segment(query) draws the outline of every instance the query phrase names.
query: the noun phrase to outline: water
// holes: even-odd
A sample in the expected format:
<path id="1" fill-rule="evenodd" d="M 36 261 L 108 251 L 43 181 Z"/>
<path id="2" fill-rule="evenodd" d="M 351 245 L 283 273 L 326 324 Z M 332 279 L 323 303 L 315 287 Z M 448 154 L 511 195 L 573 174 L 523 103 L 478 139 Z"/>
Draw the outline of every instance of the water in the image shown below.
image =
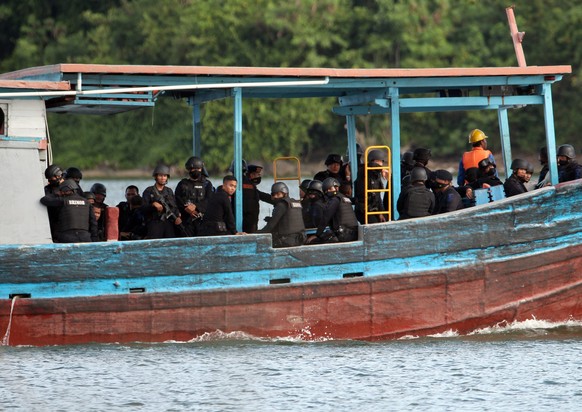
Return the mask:
<path id="1" fill-rule="evenodd" d="M 400 340 L 376 343 L 348 341 L 306 342 L 298 340 L 271 340 L 253 339 L 243 335 L 215 333 L 189 343 L 61 346 L 57 347 L 0 347 L 0 410 L 124 411 L 128 410 L 151 411 L 281 411 L 420 410 L 455 411 L 578 410 L 582 399 L 582 389 L 578 380 L 582 372 L 582 325 L 571 322 L 560 326 L 531 321 L 507 327 L 484 330 L 474 335 L 459 337 L 452 333 L 429 338 Z"/>

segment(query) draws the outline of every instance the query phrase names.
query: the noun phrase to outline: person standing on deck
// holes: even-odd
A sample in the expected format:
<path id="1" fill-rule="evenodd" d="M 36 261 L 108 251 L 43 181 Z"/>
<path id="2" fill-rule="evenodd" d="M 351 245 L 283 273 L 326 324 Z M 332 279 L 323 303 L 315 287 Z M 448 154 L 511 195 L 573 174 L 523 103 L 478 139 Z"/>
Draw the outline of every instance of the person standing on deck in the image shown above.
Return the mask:
<path id="1" fill-rule="evenodd" d="M 147 239 L 171 238 L 176 237 L 176 226 L 182 225 L 182 222 L 172 189 L 166 186 L 170 175 L 170 168 L 164 165 L 158 165 L 154 170 L 152 174 L 155 180 L 154 185 L 145 189 L 142 196 L 143 200 L 143 208 L 146 215 L 147 223 Z"/>
<path id="2" fill-rule="evenodd" d="M 130 202 L 131 198 L 139 195 L 139 191 L 138 187 L 134 185 L 129 185 L 125 190 L 125 197 L 126 201 L 119 202 L 116 207 L 119 209 L 118 226 L 120 233 L 120 241 L 121 239 L 121 232 L 122 228 L 126 227 L 128 223 L 130 217 L 131 209 Z"/>
<path id="3" fill-rule="evenodd" d="M 57 195 L 59 192 L 59 187 L 63 180 L 62 173 L 63 175 L 62 169 L 58 166 L 53 164 L 47 167 L 44 173 L 48 183 L 44 188 L 45 195 L 49 195 L 52 194 Z M 57 207 L 47 206 L 47 211 L 49 219 L 49 223 L 51 232 L 51 236 L 54 242 L 56 242 L 56 227 L 58 220 L 59 211 Z"/>
<path id="4" fill-rule="evenodd" d="M 318 180 L 323 182 L 326 178 L 331 177 L 335 178 L 339 181 L 345 180 L 345 176 L 342 176 L 341 169 L 342 169 L 343 161 L 341 155 L 337 154 L 329 154 L 325 160 L 326 170 L 316 173 L 313 180 Z"/>
<path id="5" fill-rule="evenodd" d="M 228 175 L 223 178 L 223 184 L 214 192 L 210 195 L 207 204 L 207 211 L 202 219 L 202 223 L 200 227 L 200 236 L 211 236 L 232 235 L 237 234 L 232 199 L 237 187 L 237 179 L 232 175 Z"/>
<path id="6" fill-rule="evenodd" d="M 67 179 L 60 184 L 58 192 L 48 194 L 39 200 L 43 205 L 56 209 L 58 214 L 58 219 L 55 229 L 55 242 L 62 243 L 72 243 L 97 241 L 97 223 L 91 206 L 85 198 L 77 193 L 79 187 L 73 179 Z"/>
<path id="7" fill-rule="evenodd" d="M 77 183 L 78 187 L 76 191 L 79 195 L 83 196 L 84 192 L 80 186 L 80 180 L 81 182 L 83 176 L 81 170 L 75 167 L 68 167 L 63 173 L 63 178 L 66 179 L 72 179 Z"/>
<path id="8" fill-rule="evenodd" d="M 282 182 L 277 182 L 272 185 L 271 192 L 271 196 L 275 206 L 272 214 L 265 227 L 256 233 L 271 233 L 273 247 L 289 247 L 303 245 L 305 240 L 305 228 L 303 218 L 301 202 L 289 197 L 289 190 L 286 184 Z"/>
<path id="9" fill-rule="evenodd" d="M 334 178 L 328 178 L 322 184 L 322 189 L 326 196 L 326 200 L 323 218 L 319 224 L 315 235 L 311 235 L 307 240 L 307 244 L 345 242 L 358 240 L 358 221 L 354 212 L 351 200 L 339 192 L 340 185 L 338 180 Z M 330 230 L 325 229 L 329 226 Z"/>
<path id="10" fill-rule="evenodd" d="M 567 144 L 560 146 L 557 151 L 558 171 L 559 181 L 560 183 L 574 180 L 582 178 L 582 165 L 578 164 L 576 160 L 576 156 L 574 146 Z"/>
<path id="11" fill-rule="evenodd" d="M 527 188 L 525 187 L 526 177 L 529 162 L 522 159 L 514 159 L 511 165 L 512 175 L 505 181 L 504 186 L 505 193 L 506 197 L 511 197 L 523 193 L 527 192 Z"/>
<path id="12" fill-rule="evenodd" d="M 261 183 L 263 166 L 251 164 L 247 166 L 246 172 L 243 176 L 243 189 L 242 193 L 243 197 L 243 232 L 248 233 L 255 233 L 258 229 L 258 223 L 260 211 L 260 201 L 272 204 L 271 196 L 267 193 L 260 191 L 256 186 Z"/>
<path id="13" fill-rule="evenodd" d="M 95 198 L 93 205 L 93 209 L 100 209 L 100 214 L 97 220 L 98 228 L 100 233 L 105 234 L 107 223 L 106 208 L 107 210 L 108 206 L 105 202 L 104 204 L 107 194 L 106 186 L 101 183 L 94 183 L 90 189 L 90 191 L 94 194 Z"/>
<path id="14" fill-rule="evenodd" d="M 463 209 L 464 205 L 461 197 L 457 190 L 452 185 L 453 175 L 446 170 L 441 169 L 434 172 L 435 182 L 435 200 L 436 202 L 434 212 L 435 215 Z"/>
<path id="15" fill-rule="evenodd" d="M 178 184 L 176 188 L 175 195 L 177 205 L 183 219 L 183 224 L 186 228 L 190 236 L 197 236 L 203 215 L 206 213 L 208 200 L 214 191 L 214 187 L 205 174 L 205 166 L 203 161 L 200 157 L 193 156 L 188 159 L 185 164 L 185 169 L 188 171 L 189 177 L 182 179 Z"/>
<path id="16" fill-rule="evenodd" d="M 478 129 L 474 129 L 469 135 L 468 141 L 472 146 L 472 150 L 464 153 L 459 164 L 459 169 L 457 181 L 458 186 L 464 186 L 466 182 L 465 174 L 467 169 L 474 167 L 478 167 L 478 162 L 486 158 L 488 158 L 494 165 L 496 163 L 492 153 L 487 148 L 487 137 L 484 132 Z M 494 176 L 498 176 L 496 171 Z"/>

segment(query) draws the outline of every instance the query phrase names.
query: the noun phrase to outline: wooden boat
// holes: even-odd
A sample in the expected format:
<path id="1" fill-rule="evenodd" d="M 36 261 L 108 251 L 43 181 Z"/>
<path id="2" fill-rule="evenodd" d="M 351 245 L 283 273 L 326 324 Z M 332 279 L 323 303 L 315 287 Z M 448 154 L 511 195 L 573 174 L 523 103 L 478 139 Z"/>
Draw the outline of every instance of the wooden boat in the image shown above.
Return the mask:
<path id="1" fill-rule="evenodd" d="M 0 105 L 6 120 L 0 139 L 0 164 L 27 182 L 29 190 L 0 199 L 0 336 L 9 345 L 41 345 L 107 342 L 189 340 L 211 331 L 240 331 L 259 337 L 299 337 L 305 339 L 390 339 L 410 335 L 418 336 L 453 330 L 463 333 L 495 324 L 533 318 L 557 321 L 582 318 L 582 181 L 557 184 L 551 85 L 572 71 L 570 66 L 414 69 L 354 69 L 139 66 L 60 64 L 7 73 L 0 76 Z M 392 132 L 392 164 L 400 164 L 399 114 L 418 111 L 497 110 L 505 169 L 509 170 L 511 156 L 507 111 L 529 105 L 543 105 L 552 186 L 461 211 L 426 218 L 361 226 L 356 242 L 274 249 L 269 235 L 233 236 L 77 244 L 52 244 L 46 211 L 40 204 L 49 149 L 46 112 L 112 114 L 154 105 L 161 94 L 185 96 L 193 108 L 194 154 L 200 153 L 200 105 L 232 97 L 235 117 L 234 142 L 236 161 L 240 167 L 242 156 L 242 105 L 245 98 L 289 98 L 338 97 L 334 112 L 347 118 L 349 151 L 355 155 L 355 116 L 379 113 L 390 115 Z M 237 192 L 238 216 L 242 216 L 241 192 Z M 393 181 L 400 182 L 399 168 L 393 168 Z M 393 203 L 399 194 L 399 186 L 392 189 Z M 19 216 L 30 216 L 24 223 Z"/>

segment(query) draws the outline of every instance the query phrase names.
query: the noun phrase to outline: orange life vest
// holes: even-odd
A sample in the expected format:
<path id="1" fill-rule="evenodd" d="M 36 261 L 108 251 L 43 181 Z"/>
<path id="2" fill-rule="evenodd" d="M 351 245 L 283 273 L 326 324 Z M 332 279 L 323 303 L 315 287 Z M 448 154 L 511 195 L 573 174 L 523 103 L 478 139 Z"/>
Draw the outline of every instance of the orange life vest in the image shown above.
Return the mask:
<path id="1" fill-rule="evenodd" d="M 487 158 L 492 154 L 489 150 L 485 150 L 481 147 L 474 147 L 471 152 L 464 152 L 462 159 L 463 167 L 465 171 L 473 167 L 478 167 L 478 163 L 482 160 Z"/>

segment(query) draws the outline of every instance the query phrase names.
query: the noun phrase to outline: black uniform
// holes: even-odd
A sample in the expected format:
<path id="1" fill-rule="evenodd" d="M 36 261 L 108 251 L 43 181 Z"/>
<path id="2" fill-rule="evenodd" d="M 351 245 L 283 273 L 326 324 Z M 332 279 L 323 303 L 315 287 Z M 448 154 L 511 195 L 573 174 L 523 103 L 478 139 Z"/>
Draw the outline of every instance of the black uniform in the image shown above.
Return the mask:
<path id="1" fill-rule="evenodd" d="M 59 206 L 55 207 L 46 205 L 47 207 L 47 211 L 49 219 L 49 223 L 51 232 L 51 235 L 53 242 L 57 242 L 56 227 L 57 227 L 59 212 Z M 44 188 L 45 197 L 51 195 L 56 196 L 59 192 L 59 185 L 58 183 L 55 185 L 47 184 Z"/>
<path id="2" fill-rule="evenodd" d="M 301 203 L 297 200 L 286 197 L 275 200 L 275 205 L 273 213 L 266 226 L 256 233 L 271 233 L 272 237 L 273 247 L 287 247 L 303 245 L 305 241 L 305 228 L 303 219 Z"/>
<path id="3" fill-rule="evenodd" d="M 243 188 L 242 192 L 243 202 L 243 231 L 247 233 L 255 233 L 258 229 L 258 223 L 260 211 L 260 201 L 266 202 L 273 205 L 273 202 L 270 195 L 264 192 L 261 192 L 257 187 L 246 175 L 243 180 Z"/>
<path id="4" fill-rule="evenodd" d="M 120 240 L 137 240 L 142 239 L 146 237 L 147 233 L 146 219 L 142 208 L 129 209 L 124 226 L 119 226 L 119 232 L 129 233 L 125 237 L 121 237 Z"/>
<path id="5" fill-rule="evenodd" d="M 154 185 L 145 189 L 142 196 L 143 200 L 143 210 L 145 214 L 147 222 L 147 239 L 171 238 L 176 237 L 175 226 L 174 222 L 179 215 L 179 211 L 177 207 L 172 189 L 166 186 L 159 192 Z M 164 210 L 160 214 L 153 205 L 154 201 L 160 203 L 164 206 Z"/>
<path id="6" fill-rule="evenodd" d="M 454 211 L 458 210 L 463 209 L 464 206 L 460 195 L 457 190 L 453 187 L 449 187 L 445 190 L 440 192 L 435 193 L 435 205 L 434 214 L 440 214 Z"/>
<path id="7" fill-rule="evenodd" d="M 210 196 L 207 203 L 207 211 L 202 220 L 199 232 L 201 236 L 212 236 L 236 234 L 236 228 L 235 221 L 231 199 L 229 195 L 219 187 L 216 192 L 213 192 Z"/>
<path id="8" fill-rule="evenodd" d="M 414 184 L 403 191 L 401 193 L 397 202 L 397 209 L 400 215 L 399 220 L 421 217 L 432 215 L 435 205 L 435 197 L 433 192 L 426 188 L 423 182 L 420 184 Z"/>
<path id="9" fill-rule="evenodd" d="M 197 236 L 202 217 L 207 211 L 207 202 L 214 190 L 211 182 L 203 175 L 199 179 L 185 178 L 180 181 L 177 186 L 175 195 L 176 203 L 181 214 L 184 226 L 187 227 L 191 235 Z M 185 211 L 185 207 L 189 204 L 194 204 L 198 212 L 202 214 L 198 217 L 193 217 Z"/>
<path id="10" fill-rule="evenodd" d="M 562 166 L 558 166 L 558 175 L 560 183 L 574 180 L 582 178 L 582 165 L 578 164 L 575 160 L 570 160 L 566 165 Z"/>
<path id="11" fill-rule="evenodd" d="M 355 184 L 355 191 L 356 205 L 355 209 L 357 220 L 364 225 L 365 221 L 365 177 L 363 172 L 362 174 L 358 174 Z M 379 211 L 386 211 L 382 197 L 382 192 L 368 192 L 368 212 Z M 378 170 L 368 171 L 368 190 L 384 189 L 384 184 L 381 178 L 381 172 Z M 368 215 L 368 223 L 379 223 L 380 219 L 379 215 Z"/>
<path id="12" fill-rule="evenodd" d="M 340 168 L 340 172 L 338 173 L 332 173 L 328 170 L 321 171 L 315 174 L 313 180 L 317 180 L 322 182 L 327 178 L 331 177 L 336 179 L 341 183 L 345 181 L 346 181 L 345 174 L 344 176 L 341 172 L 342 168 Z"/>
<path id="13" fill-rule="evenodd" d="M 358 221 L 354 212 L 351 200 L 339 192 L 335 194 L 327 194 L 327 201 L 325 204 L 324 216 L 317 228 L 316 237 L 322 242 L 345 242 L 357 240 L 358 236 Z M 331 230 L 330 234 L 325 232 L 327 225 Z"/>
<path id="14" fill-rule="evenodd" d="M 513 173 L 506 181 L 504 184 L 504 189 L 506 197 L 511 197 L 523 193 L 527 192 L 527 189 L 522 181 Z"/>
<path id="15" fill-rule="evenodd" d="M 306 228 L 317 228 L 323 219 L 325 208 L 325 203 L 323 195 L 318 195 L 318 197 L 312 199 L 308 196 L 305 197 L 302 202 L 304 223 Z"/>
<path id="16" fill-rule="evenodd" d="M 122 228 L 126 227 L 129 219 L 130 211 L 130 207 L 129 202 L 125 201 L 121 201 L 116 207 L 119 209 L 118 226 L 120 233 L 122 230 Z"/>
<path id="17" fill-rule="evenodd" d="M 75 193 L 68 196 L 59 196 L 52 194 L 45 195 L 40 201 L 44 206 L 55 208 L 58 212 L 58 219 L 55 229 L 56 242 L 63 243 L 92 242 L 97 240 L 97 223 L 91 205 L 85 198 Z"/>

